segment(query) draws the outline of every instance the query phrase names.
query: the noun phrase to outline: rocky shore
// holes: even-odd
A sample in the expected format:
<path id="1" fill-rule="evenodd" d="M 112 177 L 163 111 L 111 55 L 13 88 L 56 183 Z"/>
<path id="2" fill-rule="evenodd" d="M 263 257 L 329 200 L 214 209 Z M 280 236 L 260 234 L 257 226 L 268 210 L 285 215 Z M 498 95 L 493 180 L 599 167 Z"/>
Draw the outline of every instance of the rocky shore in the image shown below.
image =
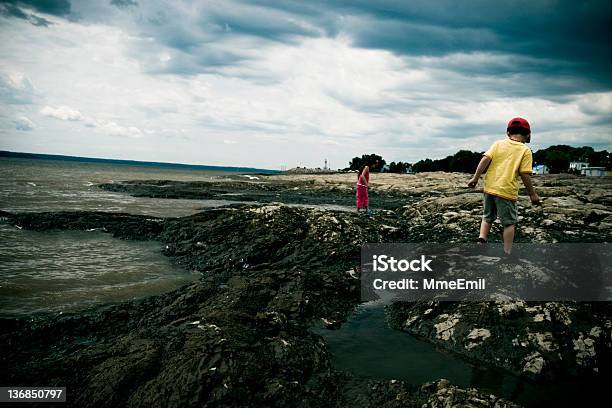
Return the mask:
<path id="1" fill-rule="evenodd" d="M 373 175 L 371 185 L 372 215 L 289 206 L 277 203 L 354 205 L 354 181 L 350 174 L 261 176 L 195 183 L 165 181 L 127 182 L 102 185 L 103 189 L 150 197 L 205 198 L 259 202 L 209 209 L 188 217 L 166 219 L 104 212 L 4 213 L 0 216 L 20 227 L 40 231 L 62 229 L 101 229 L 121 239 L 154 239 L 163 244 L 165 254 L 184 267 L 201 272 L 201 279 L 167 294 L 95 308 L 69 315 L 34 316 L 30 319 L 1 319 L 2 384 L 55 385 L 68 387 L 71 406 L 270 406 L 339 407 L 446 406 L 501 407 L 515 404 L 475 390 L 463 390 L 443 380 L 421 386 L 409 385 L 400 381 L 364 379 L 334 370 L 323 339 L 308 329 L 321 321 L 332 330 L 341 325 L 360 301 L 359 272 L 360 246 L 367 242 L 472 242 L 480 220 L 481 194 L 463 187 L 467 175 L 433 173 L 414 175 Z M 612 310 L 609 303 L 513 302 L 503 301 L 478 303 L 434 302 L 425 304 L 397 303 L 387 309 L 390 325 L 482 365 L 497 367 L 542 383 L 575 378 L 609 379 L 612 375 Z M 536 177 L 536 188 L 545 201 L 542 207 L 534 208 L 521 198 L 518 242 L 610 242 L 612 226 L 612 180 L 563 176 Z M 491 240 L 500 241 L 497 229 Z"/>
<path id="2" fill-rule="evenodd" d="M 280 202 L 287 204 L 328 205 L 354 207 L 355 203 L 354 190 L 356 178 L 354 174 L 337 174 L 309 175 L 297 174 L 295 175 L 263 175 L 229 176 L 225 178 L 199 182 L 187 182 L 168 180 L 140 180 L 103 184 L 98 187 L 105 190 L 115 192 L 124 192 L 136 197 L 170 198 L 185 199 L 208 199 L 247 202 L 267 203 Z M 406 204 L 406 195 L 399 191 L 386 191 L 375 189 L 371 191 L 372 199 L 377 201 L 377 208 L 386 209 L 394 209 Z"/>

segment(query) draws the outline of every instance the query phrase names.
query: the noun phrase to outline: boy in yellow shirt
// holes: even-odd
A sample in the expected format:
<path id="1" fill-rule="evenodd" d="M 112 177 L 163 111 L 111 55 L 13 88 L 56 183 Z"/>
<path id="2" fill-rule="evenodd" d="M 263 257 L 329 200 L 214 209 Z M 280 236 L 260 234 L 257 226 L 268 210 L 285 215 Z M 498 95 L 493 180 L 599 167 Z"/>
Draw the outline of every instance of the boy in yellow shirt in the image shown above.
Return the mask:
<path id="1" fill-rule="evenodd" d="M 496 141 L 483 156 L 474 175 L 468 182 L 468 187 L 475 187 L 482 173 L 486 170 L 484 181 L 484 212 L 480 228 L 479 242 L 485 243 L 493 223 L 498 216 L 504 228 L 503 233 L 504 251 L 506 255 L 510 255 L 515 232 L 515 225 L 517 221 L 517 213 L 516 202 L 518 198 L 518 178 L 519 175 L 528 191 L 532 204 L 540 204 L 540 199 L 533 186 L 530 176 L 532 172 L 532 151 L 524 144 L 530 142 L 530 124 L 524 118 L 514 118 L 507 124 L 507 139 Z"/>

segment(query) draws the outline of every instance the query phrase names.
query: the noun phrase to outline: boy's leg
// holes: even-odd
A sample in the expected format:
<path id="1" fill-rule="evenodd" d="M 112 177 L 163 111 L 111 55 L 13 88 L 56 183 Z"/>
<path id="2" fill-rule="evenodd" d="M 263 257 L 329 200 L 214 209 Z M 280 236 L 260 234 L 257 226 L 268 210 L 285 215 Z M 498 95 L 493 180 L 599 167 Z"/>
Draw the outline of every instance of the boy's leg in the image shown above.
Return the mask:
<path id="1" fill-rule="evenodd" d="M 485 241 L 486 241 L 489 233 L 491 229 L 493 223 L 497 216 L 497 210 L 495 201 L 494 196 L 484 193 L 483 196 L 483 215 L 480 228 L 479 237 Z"/>
<path id="2" fill-rule="evenodd" d="M 500 198 L 496 198 L 496 204 L 502 225 L 504 226 L 503 234 L 504 250 L 506 254 L 511 254 L 515 231 L 515 226 L 517 222 L 517 211 L 516 202 Z"/>
<path id="3" fill-rule="evenodd" d="M 481 222 L 479 237 L 486 241 L 492 226 L 492 223 L 489 222 L 483 218 Z"/>
<path id="4" fill-rule="evenodd" d="M 512 225 L 508 225 L 504 227 L 503 233 L 504 251 L 506 254 L 510 254 L 512 250 L 513 241 L 515 233 L 515 226 L 513 223 Z"/>

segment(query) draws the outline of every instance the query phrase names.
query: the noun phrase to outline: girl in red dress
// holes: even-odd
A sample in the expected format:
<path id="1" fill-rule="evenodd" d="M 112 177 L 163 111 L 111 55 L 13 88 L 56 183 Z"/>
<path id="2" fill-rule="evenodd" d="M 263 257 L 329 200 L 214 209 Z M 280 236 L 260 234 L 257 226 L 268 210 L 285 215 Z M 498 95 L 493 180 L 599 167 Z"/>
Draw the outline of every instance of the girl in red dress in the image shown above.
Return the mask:
<path id="1" fill-rule="evenodd" d="M 361 209 L 365 209 L 366 213 L 368 213 L 369 201 L 368 193 L 369 173 L 369 167 L 366 165 L 360 168 L 358 175 L 358 179 L 356 187 L 356 191 L 357 211 Z"/>

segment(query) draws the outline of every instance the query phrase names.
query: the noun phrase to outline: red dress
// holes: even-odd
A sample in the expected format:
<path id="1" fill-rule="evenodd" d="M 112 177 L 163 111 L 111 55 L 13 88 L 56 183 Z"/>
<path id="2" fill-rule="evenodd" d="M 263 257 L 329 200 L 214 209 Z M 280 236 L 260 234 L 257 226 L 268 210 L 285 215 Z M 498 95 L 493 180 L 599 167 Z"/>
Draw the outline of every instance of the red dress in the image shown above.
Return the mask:
<path id="1" fill-rule="evenodd" d="M 357 209 L 365 208 L 369 207 L 369 201 L 367 185 L 366 183 L 369 183 L 369 172 L 365 177 L 365 183 L 364 180 L 364 175 L 361 175 L 358 180 L 356 187 L 356 193 Z"/>

